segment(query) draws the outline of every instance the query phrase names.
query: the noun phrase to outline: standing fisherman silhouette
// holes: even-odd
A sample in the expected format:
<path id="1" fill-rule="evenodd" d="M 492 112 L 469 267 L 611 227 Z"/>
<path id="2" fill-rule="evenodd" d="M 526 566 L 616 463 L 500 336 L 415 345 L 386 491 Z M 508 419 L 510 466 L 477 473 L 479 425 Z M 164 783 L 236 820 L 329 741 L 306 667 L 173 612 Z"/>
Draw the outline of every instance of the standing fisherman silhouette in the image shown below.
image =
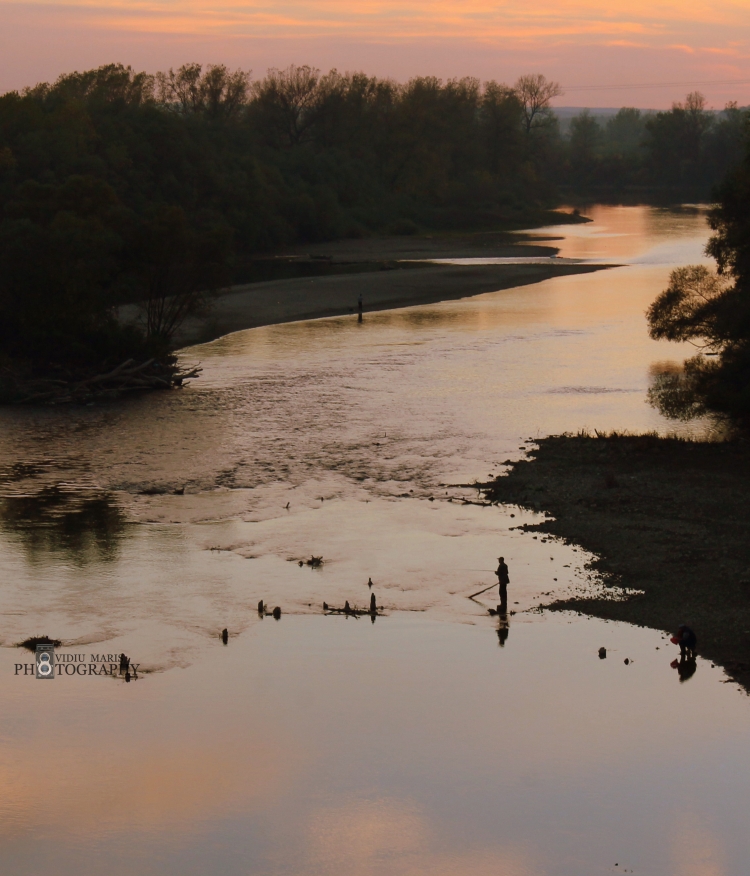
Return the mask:
<path id="1" fill-rule="evenodd" d="M 498 613 L 507 611 L 507 587 L 509 580 L 508 566 L 504 563 L 504 557 L 498 557 L 499 564 L 495 573 L 498 576 L 499 586 L 500 606 L 498 608 Z"/>
<path id="2" fill-rule="evenodd" d="M 363 297 L 360 291 L 358 298 L 358 322 L 363 322 Z"/>

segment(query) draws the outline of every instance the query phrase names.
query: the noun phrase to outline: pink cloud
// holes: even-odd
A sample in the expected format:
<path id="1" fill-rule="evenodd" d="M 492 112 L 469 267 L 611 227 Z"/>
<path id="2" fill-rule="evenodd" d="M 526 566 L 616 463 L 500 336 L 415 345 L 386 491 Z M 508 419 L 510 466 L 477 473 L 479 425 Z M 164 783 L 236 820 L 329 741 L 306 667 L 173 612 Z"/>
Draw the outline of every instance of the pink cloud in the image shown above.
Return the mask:
<path id="1" fill-rule="evenodd" d="M 700 82 L 718 78 L 709 58 L 730 57 L 736 62 L 736 78 L 750 77 L 750 19 L 744 2 L 614 0 L 604 6 L 597 0 L 522 0 L 363 0 L 288 0 L 280 3 L 256 0 L 224 0 L 218 2 L 163 0 L 78 0 L 63 2 L 0 2 L 4 24 L 0 34 L 0 91 L 55 77 L 61 73 L 117 60 L 151 71 L 190 61 L 217 62 L 254 69 L 261 76 L 267 67 L 307 62 L 322 68 L 357 69 L 403 79 L 421 73 L 446 77 L 468 75 L 511 82 L 524 71 L 539 70 L 565 84 Z M 598 106 L 647 101 L 650 106 L 666 106 L 685 95 L 671 87 L 649 91 L 595 91 Z M 750 90 L 740 85 L 703 88 L 716 105 L 730 99 L 750 103 Z M 574 101 L 572 91 L 563 101 Z"/>

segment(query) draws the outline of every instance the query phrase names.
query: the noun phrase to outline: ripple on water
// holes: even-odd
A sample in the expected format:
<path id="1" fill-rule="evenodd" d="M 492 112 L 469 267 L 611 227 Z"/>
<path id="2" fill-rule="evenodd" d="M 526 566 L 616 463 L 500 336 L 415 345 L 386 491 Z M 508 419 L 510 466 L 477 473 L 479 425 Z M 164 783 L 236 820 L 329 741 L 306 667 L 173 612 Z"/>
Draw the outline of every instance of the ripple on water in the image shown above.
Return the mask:
<path id="1" fill-rule="evenodd" d="M 22 876 L 53 865 L 56 873 L 261 874 L 512 874 L 516 876 L 586 876 L 605 872 L 734 874 L 748 860 L 746 751 L 750 732 L 746 702 L 706 662 L 683 684 L 661 633 L 567 616 L 549 617 L 535 606 L 573 588 L 595 587 L 583 550 L 516 528 L 537 519 L 532 511 L 477 506 L 471 483 L 501 471 L 535 436 L 583 429 L 674 430 L 644 402 L 651 365 L 664 360 L 665 347 L 648 339 L 642 313 L 669 278 L 669 259 L 699 253 L 707 236 L 701 215 L 640 208 L 595 207 L 591 225 L 558 228 L 563 258 L 601 258 L 632 266 L 554 280 L 459 301 L 348 318 L 318 320 L 241 332 L 181 353 L 186 361 L 203 361 L 204 377 L 189 388 L 92 408 L 0 410 L 0 694 L 4 703 L 1 730 L 0 869 Z M 15 672 L 19 640 L 44 633 L 64 640 L 61 653 L 128 653 L 140 666 L 136 685 L 98 677 L 67 677 L 46 687 Z M 509 563 L 511 580 L 508 616 L 490 618 L 497 591 L 467 597 L 492 584 L 498 555 Z M 322 615 L 322 603 L 367 606 L 372 592 L 385 613 L 375 620 Z M 283 609 L 280 621 L 257 614 L 260 600 Z M 298 564 L 312 555 L 324 557 L 319 568 Z"/>

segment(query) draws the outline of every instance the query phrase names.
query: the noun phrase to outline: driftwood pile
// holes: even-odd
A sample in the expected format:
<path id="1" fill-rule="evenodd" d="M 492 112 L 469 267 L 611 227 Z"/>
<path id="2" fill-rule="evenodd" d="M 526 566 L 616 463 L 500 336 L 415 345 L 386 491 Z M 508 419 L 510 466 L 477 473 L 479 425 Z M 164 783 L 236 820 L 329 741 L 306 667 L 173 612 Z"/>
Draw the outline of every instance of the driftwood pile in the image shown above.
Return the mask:
<path id="1" fill-rule="evenodd" d="M 70 380 L 43 378 L 16 382 L 12 400 L 13 404 L 48 404 L 85 403 L 116 398 L 125 393 L 182 387 L 188 379 L 197 377 L 202 369 L 198 366 L 182 369 L 176 364 L 166 364 L 153 358 L 137 365 L 133 359 L 128 359 L 111 371 L 80 380 Z"/>
<path id="2" fill-rule="evenodd" d="M 375 594 L 371 594 L 370 605 L 369 609 L 363 609 L 356 607 L 351 607 L 347 599 L 343 608 L 340 608 L 328 605 L 326 601 L 323 604 L 323 610 L 325 614 L 331 615 L 331 614 L 357 617 L 364 616 L 369 616 L 374 617 L 383 615 L 382 607 L 377 607 Z"/>

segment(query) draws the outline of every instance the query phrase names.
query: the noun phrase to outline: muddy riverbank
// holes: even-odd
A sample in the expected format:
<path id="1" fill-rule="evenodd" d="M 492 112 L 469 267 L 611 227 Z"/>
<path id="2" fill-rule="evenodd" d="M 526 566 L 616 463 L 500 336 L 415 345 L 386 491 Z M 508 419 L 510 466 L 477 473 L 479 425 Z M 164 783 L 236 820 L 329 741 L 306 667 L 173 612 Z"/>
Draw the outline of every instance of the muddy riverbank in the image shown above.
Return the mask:
<path id="1" fill-rule="evenodd" d="M 552 609 L 576 611 L 672 632 L 683 621 L 694 627 L 699 639 L 699 653 L 717 662 L 746 687 L 750 687 L 750 449 L 746 441 L 706 443 L 648 436 L 551 436 L 540 440 L 527 459 L 514 463 L 507 474 L 487 485 L 487 496 L 494 501 L 521 505 L 554 515 L 543 523 L 527 527 L 582 546 L 599 557 L 593 566 L 612 587 L 602 596 L 581 595 L 552 603 Z M 636 589 L 639 593 L 624 597 L 622 588 Z"/>
<path id="2" fill-rule="evenodd" d="M 534 233 L 480 232 L 343 240 L 293 249 L 255 265 L 256 274 L 275 278 L 235 285 L 214 300 L 207 314 L 188 320 L 175 340 L 181 345 L 210 341 L 235 331 L 274 324 L 355 313 L 361 294 L 365 312 L 370 312 L 447 301 L 540 282 L 554 277 L 600 270 L 603 266 L 579 265 L 568 262 L 536 264 L 433 264 L 433 260 L 460 259 L 555 258 L 560 237 Z M 138 306 L 121 307 L 121 317 L 126 321 L 138 320 Z M 558 213 L 548 214 L 565 223 L 579 224 L 589 220 Z M 296 268 L 305 276 L 288 276 L 283 272 Z M 316 270 L 305 271 L 304 262 Z"/>
<path id="3" fill-rule="evenodd" d="M 263 282 L 236 287 L 216 300 L 205 318 L 189 320 L 176 338 L 180 345 L 209 341 L 239 330 L 294 321 L 357 313 L 358 295 L 362 295 L 365 313 L 457 299 L 537 283 L 556 277 L 598 271 L 604 266 L 560 264 L 502 264 L 470 266 L 437 265 L 421 269 L 384 271 Z"/>

